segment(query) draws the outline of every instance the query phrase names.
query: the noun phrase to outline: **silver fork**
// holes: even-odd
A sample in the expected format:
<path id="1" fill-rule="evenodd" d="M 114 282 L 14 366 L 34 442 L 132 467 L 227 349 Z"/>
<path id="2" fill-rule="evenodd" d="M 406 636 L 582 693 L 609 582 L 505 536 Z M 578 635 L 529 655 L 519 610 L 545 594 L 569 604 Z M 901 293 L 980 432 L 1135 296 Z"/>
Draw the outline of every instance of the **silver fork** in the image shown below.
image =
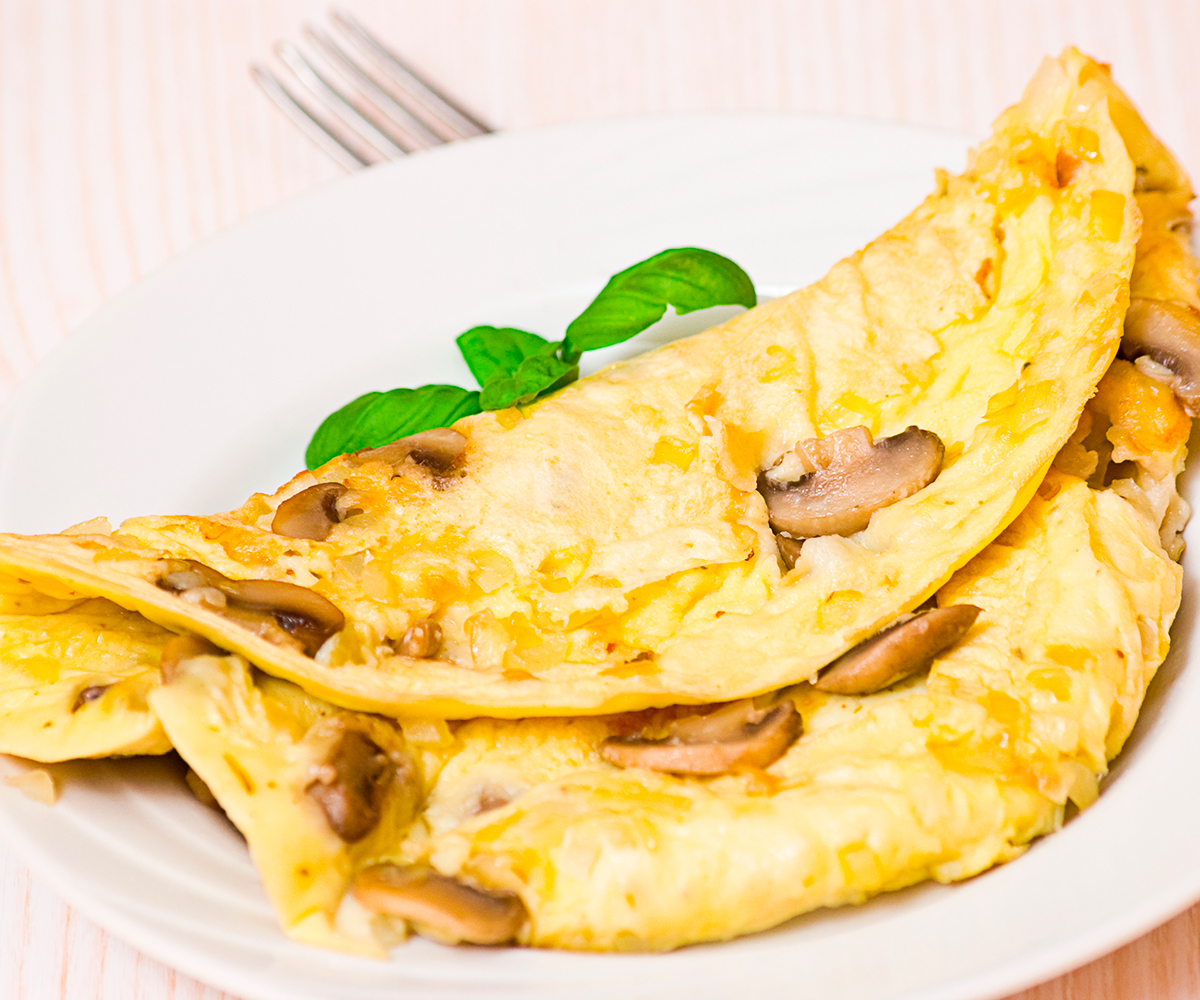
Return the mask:
<path id="1" fill-rule="evenodd" d="M 424 79 L 344 9 L 332 9 L 329 15 L 329 32 L 307 24 L 302 30 L 303 48 L 283 41 L 273 49 L 282 67 L 273 68 L 258 62 L 250 64 L 251 75 L 271 100 L 318 145 L 349 171 L 434 146 L 491 132 L 491 128 Z"/>

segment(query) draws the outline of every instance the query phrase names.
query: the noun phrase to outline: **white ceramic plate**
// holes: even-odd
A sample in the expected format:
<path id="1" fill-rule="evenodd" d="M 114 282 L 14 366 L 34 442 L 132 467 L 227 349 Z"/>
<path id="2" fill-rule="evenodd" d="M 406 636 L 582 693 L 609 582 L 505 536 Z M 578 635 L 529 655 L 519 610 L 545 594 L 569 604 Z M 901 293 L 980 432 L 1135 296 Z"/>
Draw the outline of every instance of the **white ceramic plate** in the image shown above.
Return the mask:
<path id="1" fill-rule="evenodd" d="M 304 443 L 324 414 L 364 391 L 431 381 L 471 384 L 452 337 L 474 323 L 522 326 L 556 336 L 611 273 L 666 247 L 698 244 L 732 256 L 767 293 L 805 284 L 908 212 L 932 188 L 932 167 L 962 168 L 967 142 L 959 137 L 874 123 L 769 115 L 704 115 L 606 122 L 474 140 L 354 177 L 252 220 L 178 258 L 102 310 L 22 386 L 0 425 L 0 530 L 46 531 L 102 514 L 205 512 L 233 507 L 255 489 L 272 489 L 300 468 Z M 519 950 L 448 949 L 418 939 L 380 964 L 302 948 L 281 936 L 241 841 L 224 821 L 189 797 L 170 761 L 72 764 L 59 768 L 66 791 L 52 810 L 0 787 L 0 832 L 71 903 L 146 952 L 203 980 L 252 1000 L 529 997 L 836 997 L 840 1000 L 980 1000 L 997 997 L 1070 968 L 1135 937 L 1200 898 L 1200 668 L 1185 670 L 1196 583 L 1190 578 L 1172 658 L 1160 673 L 1134 738 L 1099 803 L 1018 861 L 956 886 L 923 886 L 855 908 L 809 915 L 773 932 L 659 956 L 596 956 Z M 682 318 L 613 351 L 626 353 L 684 328 Z"/>

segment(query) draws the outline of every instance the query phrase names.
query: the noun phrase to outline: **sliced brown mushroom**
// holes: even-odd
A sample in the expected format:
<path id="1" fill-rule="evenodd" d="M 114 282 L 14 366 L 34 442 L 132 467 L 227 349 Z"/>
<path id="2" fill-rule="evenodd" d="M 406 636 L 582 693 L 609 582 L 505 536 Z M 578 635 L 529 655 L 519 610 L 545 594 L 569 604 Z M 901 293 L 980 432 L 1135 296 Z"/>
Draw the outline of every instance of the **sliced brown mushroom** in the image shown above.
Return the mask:
<path id="1" fill-rule="evenodd" d="M 919 492 L 939 475 L 945 448 L 936 434 L 911 426 L 901 433 L 875 442 L 865 426 L 836 431 L 825 439 L 809 439 L 796 446 L 795 481 L 782 480 L 779 472 L 768 471 L 759 477 L 759 489 L 766 500 L 772 527 L 797 539 L 829 535 L 851 535 L 866 528 L 873 512 Z M 788 468 L 780 462 L 779 470 Z"/>
<path id="2" fill-rule="evenodd" d="M 262 580 L 233 580 L 213 569 L 193 560 L 165 560 L 158 582 L 159 587 L 206 606 L 277 644 L 295 648 L 312 657 L 325 641 L 344 627 L 344 615 L 335 605 L 311 589 L 282 581 Z"/>
<path id="3" fill-rule="evenodd" d="M 467 441 L 464 435 L 448 428 L 434 428 L 403 438 L 381 447 L 361 450 L 352 454 L 350 459 L 358 464 L 374 461 L 381 461 L 397 467 L 408 458 L 437 472 L 445 472 L 453 466 L 465 450 Z"/>
<path id="4" fill-rule="evenodd" d="M 223 651 L 208 640 L 198 635 L 187 633 L 172 637 L 163 645 L 160 668 L 163 682 L 170 683 L 178 674 L 180 664 L 184 661 L 195 657 L 210 655 L 216 656 L 223 655 Z"/>
<path id="5" fill-rule="evenodd" d="M 325 598 L 310 589 L 282 581 L 262 580 L 234 581 L 234 592 L 229 599 L 249 611 L 269 614 L 285 632 L 300 640 L 307 655 L 313 656 L 325 641 L 344 627 L 345 619 L 341 611 Z"/>
<path id="6" fill-rule="evenodd" d="M 418 930 L 444 942 L 496 945 L 513 941 L 526 919 L 526 910 L 519 897 L 512 893 L 481 890 L 422 866 L 407 866 L 385 863 L 368 867 L 360 873 L 353 886 L 353 896 L 367 910 L 411 921 Z"/>
<path id="7" fill-rule="evenodd" d="M 330 482 L 317 484 L 300 491 L 279 504 L 272 522 L 271 532 L 285 537 L 302 538 L 318 541 L 326 540 L 335 525 L 354 513 L 361 513 L 361 509 L 350 506 L 344 502 L 353 492 L 342 483 Z"/>
<path id="8" fill-rule="evenodd" d="M 776 542 L 780 557 L 789 570 L 795 567 L 803 546 L 803 539 L 796 539 L 784 534 L 776 534 Z"/>
<path id="9" fill-rule="evenodd" d="M 420 659 L 434 657 L 441 646 L 442 632 L 440 625 L 429 619 L 420 619 L 406 630 L 398 646 L 398 652 L 403 656 Z"/>
<path id="10" fill-rule="evenodd" d="M 960 640 L 974 623 L 981 610 L 975 605 L 964 604 L 931 609 L 912 616 L 907 616 L 849 651 L 833 663 L 813 685 L 820 690 L 847 695 L 863 695 L 882 690 L 927 668 L 937 655 Z"/>
<path id="11" fill-rule="evenodd" d="M 71 710 L 72 714 L 79 711 L 83 706 L 89 703 L 100 699 L 113 684 L 94 684 L 83 687 L 77 694 L 72 704 Z"/>
<path id="12" fill-rule="evenodd" d="M 1131 361 L 1145 355 L 1172 373 L 1163 379 L 1173 390 L 1189 417 L 1200 416 L 1200 312 L 1185 303 L 1133 298 L 1126 314 L 1120 352 Z"/>
<path id="13" fill-rule="evenodd" d="M 750 699 L 733 703 L 706 715 L 694 715 L 676 719 L 668 725 L 666 736 L 650 740 L 638 734 L 609 738 L 601 747 L 601 755 L 611 763 L 624 767 L 635 767 L 682 774 L 711 775 L 726 773 L 738 767 L 765 767 L 777 760 L 800 734 L 802 720 L 791 700 L 784 701 L 769 709 L 756 709 Z"/>
<path id="14" fill-rule="evenodd" d="M 477 792 L 473 800 L 464 810 L 465 816 L 474 816 L 506 806 L 516 797 L 509 789 L 484 785 Z"/>
<path id="15" fill-rule="evenodd" d="M 321 807 L 330 828 L 345 842 L 354 843 L 366 836 L 380 822 L 385 796 L 395 777 L 395 768 L 387 753 L 365 733 L 353 728 L 343 731 L 333 744 L 325 760 L 314 768 L 315 777 L 305 788 L 306 793 Z"/>

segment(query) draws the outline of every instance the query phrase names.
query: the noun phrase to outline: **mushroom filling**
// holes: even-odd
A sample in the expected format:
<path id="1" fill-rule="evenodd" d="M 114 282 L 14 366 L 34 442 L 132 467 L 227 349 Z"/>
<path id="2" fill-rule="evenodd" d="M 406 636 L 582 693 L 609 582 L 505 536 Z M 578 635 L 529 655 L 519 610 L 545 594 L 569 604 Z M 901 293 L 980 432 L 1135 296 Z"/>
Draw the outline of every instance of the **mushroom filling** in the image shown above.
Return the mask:
<path id="1" fill-rule="evenodd" d="M 927 668 L 936 656 L 960 640 L 972 626 L 981 611 L 977 606 L 965 604 L 931 609 L 913 616 L 907 616 L 855 647 L 833 662 L 813 685 L 820 690 L 846 695 L 866 695 L 885 689 Z"/>
<path id="2" fill-rule="evenodd" d="M 84 705 L 100 699 L 113 684 L 93 684 L 85 687 L 79 691 L 72 704 L 71 711 L 72 714 L 79 711 Z"/>
<path id="3" fill-rule="evenodd" d="M 203 637 L 190 633 L 184 633 L 173 637 L 164 644 L 161 656 L 160 671 L 164 683 L 169 683 L 177 676 L 180 664 L 184 661 L 195 657 L 209 655 L 224 655 L 222 650 Z"/>
<path id="4" fill-rule="evenodd" d="M 464 816 L 473 816 L 501 808 L 509 804 L 519 793 L 514 794 L 510 789 L 488 785 L 483 785 L 470 799 L 464 809 Z"/>
<path id="5" fill-rule="evenodd" d="M 314 767 L 314 777 L 304 790 L 320 807 L 331 830 L 346 843 L 354 843 L 366 836 L 380 822 L 385 796 L 395 777 L 395 768 L 387 753 L 364 733 L 355 729 L 347 729 L 336 740 L 324 762 Z"/>
<path id="6" fill-rule="evenodd" d="M 421 931 L 441 941 L 494 945 L 506 943 L 515 938 L 526 918 L 526 910 L 519 897 L 512 893 L 481 890 L 422 866 L 407 866 L 385 863 L 366 868 L 359 875 L 352 890 L 355 899 L 368 910 L 410 921 Z"/>
<path id="7" fill-rule="evenodd" d="M 1125 317 L 1121 354 L 1132 361 L 1145 356 L 1168 372 L 1146 371 L 1170 386 L 1189 418 L 1200 416 L 1200 313 L 1188 304 L 1140 298 L 1133 298 Z"/>
<path id="8" fill-rule="evenodd" d="M 398 645 L 399 655 L 421 659 L 434 657 L 440 648 L 442 640 L 442 630 L 439 624 L 429 619 L 420 619 L 407 629 Z"/>
<path id="9" fill-rule="evenodd" d="M 759 477 L 758 487 L 766 501 L 772 527 L 795 540 L 826 535 L 850 535 L 865 529 L 875 511 L 911 496 L 932 482 L 940 472 L 945 448 L 936 434 L 913 426 L 896 435 L 874 442 L 868 428 L 860 426 L 834 432 L 825 438 L 807 439 Z"/>
<path id="10" fill-rule="evenodd" d="M 157 582 L 159 587 L 202 605 L 241 625 L 270 642 L 313 656 L 325 641 L 344 627 L 345 619 L 341 611 L 325 598 L 309 588 L 281 581 L 261 580 L 233 580 L 194 560 L 171 559 L 164 562 L 164 568 Z"/>
<path id="11" fill-rule="evenodd" d="M 332 482 L 317 484 L 300 491 L 279 504 L 273 519 L 271 529 L 273 533 L 287 537 L 323 541 L 327 539 L 334 526 L 353 514 L 362 513 L 361 509 L 351 506 L 348 500 L 354 495 L 349 488 L 340 483 Z"/>
<path id="12" fill-rule="evenodd" d="M 804 539 L 796 539 L 784 534 L 775 534 L 779 555 L 788 570 L 794 568 L 802 549 Z"/>
<path id="13" fill-rule="evenodd" d="M 357 465 L 372 461 L 380 461 L 391 464 L 395 470 L 408 458 L 437 472 L 447 472 L 458 460 L 466 449 L 467 439 L 462 434 L 448 428 L 434 428 L 403 438 L 381 447 L 361 450 L 348 457 Z"/>
<path id="14" fill-rule="evenodd" d="M 635 767 L 682 774 L 705 775 L 723 774 L 740 767 L 764 768 L 779 758 L 801 733 L 802 721 L 791 700 L 784 701 L 769 709 L 756 709 L 750 699 L 733 703 L 708 714 L 683 717 L 670 722 L 664 737 L 651 740 L 639 734 L 609 738 L 601 747 L 601 755 L 611 763 L 624 767 Z"/>

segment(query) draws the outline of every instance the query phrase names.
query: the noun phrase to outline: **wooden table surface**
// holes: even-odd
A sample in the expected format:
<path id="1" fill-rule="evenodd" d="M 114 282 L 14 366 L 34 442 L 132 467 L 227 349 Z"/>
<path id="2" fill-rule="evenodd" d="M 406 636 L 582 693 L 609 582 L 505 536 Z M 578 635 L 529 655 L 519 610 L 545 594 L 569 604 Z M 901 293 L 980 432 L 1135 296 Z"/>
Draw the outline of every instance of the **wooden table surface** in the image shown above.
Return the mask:
<path id="1" fill-rule="evenodd" d="M 983 135 L 998 112 L 1017 98 L 1042 55 L 1072 43 L 1112 64 L 1114 76 L 1196 177 L 1200 172 L 1200 2 L 1021 0 L 849 0 L 354 0 L 353 11 L 422 69 L 501 130 L 601 117 L 674 110 L 776 109 L 889 119 Z M 189 245 L 256 212 L 344 175 L 256 90 L 246 65 L 325 10 L 325 3 L 279 0 L 0 0 L 0 399 L 5 398 L 38 361 L 98 306 Z M 217 1000 L 224 995 L 139 954 L 68 907 L 10 852 L 0 845 L 0 999 L 5 1000 Z M 1200 997 L 1200 911 L 1200 905 L 1105 958 L 1019 995 L 1022 1000 L 1178 1000 Z"/>

